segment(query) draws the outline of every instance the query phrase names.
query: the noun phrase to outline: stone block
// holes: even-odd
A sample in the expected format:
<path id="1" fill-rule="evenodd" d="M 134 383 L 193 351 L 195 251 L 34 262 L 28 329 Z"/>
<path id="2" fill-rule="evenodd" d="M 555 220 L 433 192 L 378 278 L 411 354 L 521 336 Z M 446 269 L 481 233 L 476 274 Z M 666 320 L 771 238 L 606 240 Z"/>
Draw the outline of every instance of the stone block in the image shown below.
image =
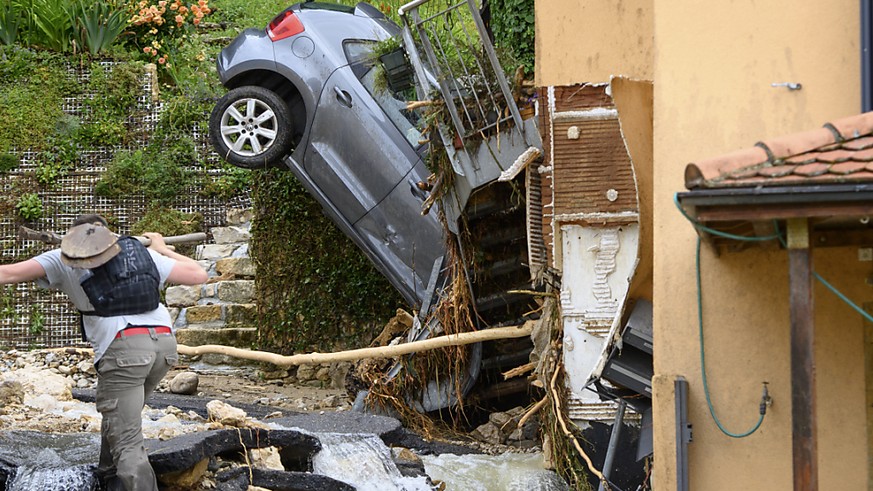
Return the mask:
<path id="1" fill-rule="evenodd" d="M 217 293 L 216 283 L 211 283 L 203 286 L 203 290 L 202 293 L 204 297 L 216 297 Z"/>
<path id="2" fill-rule="evenodd" d="M 181 309 L 179 308 L 171 307 L 167 309 L 169 313 L 171 318 L 171 325 L 175 326 L 176 321 L 178 318 L 181 311 Z"/>
<path id="3" fill-rule="evenodd" d="M 245 257 L 233 257 L 216 260 L 216 271 L 222 275 L 227 274 L 242 277 L 251 277 L 256 275 L 256 269 L 254 263 L 251 258 Z"/>
<path id="4" fill-rule="evenodd" d="M 168 307 L 182 307 L 196 305 L 201 296 L 202 285 L 178 285 L 167 287 L 165 294 L 165 301 Z"/>
<path id="5" fill-rule="evenodd" d="M 249 231 L 241 227 L 235 226 L 230 226 L 228 227 L 215 227 L 210 230 L 216 244 L 234 244 L 246 242 L 250 241 L 250 235 Z"/>
<path id="6" fill-rule="evenodd" d="M 227 257 L 231 257 L 238 246 L 234 244 L 208 244 L 197 246 L 196 257 L 201 260 L 212 260 L 212 261 Z"/>
<path id="7" fill-rule="evenodd" d="M 235 325 L 233 326 L 243 325 L 252 326 L 257 324 L 257 308 L 256 304 L 251 303 L 247 304 L 231 304 L 225 305 L 225 321 L 228 326 Z"/>
<path id="8" fill-rule="evenodd" d="M 186 308 L 186 319 L 188 324 L 200 324 L 204 323 L 222 321 L 223 310 L 221 305 L 199 305 Z"/>
<path id="9" fill-rule="evenodd" d="M 237 303 L 244 304 L 253 302 L 255 290 L 254 280 L 234 280 L 232 281 L 225 281 L 218 283 L 218 298 L 223 301 L 230 303 Z"/>
<path id="10" fill-rule="evenodd" d="M 250 208 L 233 208 L 227 210 L 226 217 L 227 223 L 231 225 L 243 225 L 252 221 L 254 214 L 253 210 Z"/>
<path id="11" fill-rule="evenodd" d="M 217 329 L 203 328 L 201 329 L 188 327 L 190 328 L 178 329 L 176 332 L 176 337 L 179 344 L 184 344 L 188 346 L 197 346 L 209 344 L 215 344 L 245 348 L 250 348 L 257 343 L 257 328 L 221 328 Z"/>

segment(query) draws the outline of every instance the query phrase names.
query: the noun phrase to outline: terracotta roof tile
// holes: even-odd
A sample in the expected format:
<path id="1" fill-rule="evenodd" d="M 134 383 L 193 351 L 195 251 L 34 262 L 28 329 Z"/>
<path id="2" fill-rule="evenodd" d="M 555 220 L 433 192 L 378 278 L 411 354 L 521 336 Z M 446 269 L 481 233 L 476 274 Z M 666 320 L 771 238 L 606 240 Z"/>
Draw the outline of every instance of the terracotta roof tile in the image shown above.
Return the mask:
<path id="1" fill-rule="evenodd" d="M 784 163 L 795 164 L 806 164 L 815 162 L 817 160 L 819 153 L 817 152 L 811 152 L 807 153 L 801 154 L 784 159 Z"/>
<path id="2" fill-rule="evenodd" d="M 844 162 L 829 166 L 828 172 L 834 174 L 845 175 L 850 174 L 864 170 L 867 164 L 864 162 Z"/>
<path id="3" fill-rule="evenodd" d="M 844 118 L 832 122 L 825 125 L 832 127 L 837 130 L 844 140 L 850 140 L 873 133 L 873 112 L 869 112 L 858 115 Z"/>
<path id="4" fill-rule="evenodd" d="M 846 142 L 842 146 L 844 149 L 856 151 L 867 149 L 873 147 L 873 136 L 867 136 Z"/>
<path id="5" fill-rule="evenodd" d="M 855 152 L 852 158 L 853 161 L 866 162 L 873 161 L 873 148 L 869 148 Z"/>
<path id="6" fill-rule="evenodd" d="M 755 146 L 723 155 L 688 164 L 685 171 L 687 189 L 728 187 L 773 186 L 854 182 L 873 182 L 873 111 L 833 121 L 821 128 L 759 142 Z"/>
<path id="7" fill-rule="evenodd" d="M 762 167 L 758 172 L 758 175 L 765 177 L 771 177 L 773 178 L 786 176 L 792 174 L 796 167 L 792 165 L 783 165 L 781 166 Z M 808 164 L 811 165 L 816 165 L 814 164 Z"/>
<path id="8" fill-rule="evenodd" d="M 836 141 L 834 133 L 826 128 L 820 128 L 818 129 L 804 132 L 760 142 L 756 145 L 765 147 L 768 152 L 768 156 L 773 159 L 784 159 L 788 157 L 819 149 Z"/>
<path id="9" fill-rule="evenodd" d="M 847 150 L 839 149 L 830 151 L 818 153 L 817 161 L 827 163 L 837 163 L 849 161 L 852 157 L 854 152 Z"/>
<path id="10" fill-rule="evenodd" d="M 816 162 L 814 163 L 806 164 L 795 168 L 793 173 L 799 176 L 808 177 L 812 177 L 825 174 L 827 173 L 830 166 L 824 163 Z"/>
<path id="11" fill-rule="evenodd" d="M 691 182 L 700 182 L 707 181 L 732 172 L 763 163 L 767 161 L 767 155 L 764 150 L 758 147 L 755 147 L 747 149 L 741 150 L 718 157 L 702 161 L 698 164 L 691 163 L 686 166 L 685 175 L 686 185 Z"/>

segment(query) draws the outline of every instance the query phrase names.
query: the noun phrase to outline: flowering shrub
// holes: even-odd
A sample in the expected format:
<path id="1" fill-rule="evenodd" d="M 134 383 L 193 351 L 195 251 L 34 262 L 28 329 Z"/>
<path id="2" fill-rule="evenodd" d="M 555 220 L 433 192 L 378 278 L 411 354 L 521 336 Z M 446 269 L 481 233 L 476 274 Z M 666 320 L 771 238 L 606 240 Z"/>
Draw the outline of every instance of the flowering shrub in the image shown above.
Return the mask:
<path id="1" fill-rule="evenodd" d="M 134 42 L 149 61 L 157 63 L 159 67 L 171 70 L 174 56 L 178 51 L 179 47 L 202 21 L 204 17 L 212 13 L 207 0 L 199 0 L 194 3 L 188 4 L 180 0 L 140 0 L 132 4 L 132 15 L 130 22 L 132 31 L 135 35 Z"/>

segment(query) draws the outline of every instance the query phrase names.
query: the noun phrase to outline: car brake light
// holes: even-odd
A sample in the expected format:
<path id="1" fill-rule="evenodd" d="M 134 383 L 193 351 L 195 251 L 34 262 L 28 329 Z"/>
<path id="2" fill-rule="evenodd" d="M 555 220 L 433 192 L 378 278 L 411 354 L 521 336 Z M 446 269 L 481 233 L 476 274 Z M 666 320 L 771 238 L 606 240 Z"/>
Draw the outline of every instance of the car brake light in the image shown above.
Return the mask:
<path id="1" fill-rule="evenodd" d="M 274 18 L 268 25 L 267 32 L 272 41 L 278 41 L 298 34 L 304 31 L 303 25 L 294 13 L 290 10 L 286 10 Z"/>

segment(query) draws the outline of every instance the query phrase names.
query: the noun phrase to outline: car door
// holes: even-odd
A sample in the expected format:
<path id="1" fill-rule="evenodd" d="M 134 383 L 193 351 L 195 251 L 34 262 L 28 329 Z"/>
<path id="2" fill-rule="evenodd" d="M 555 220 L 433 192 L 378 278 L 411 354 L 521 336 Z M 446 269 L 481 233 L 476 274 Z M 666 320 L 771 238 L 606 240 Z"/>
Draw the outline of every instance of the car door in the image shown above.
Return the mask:
<path id="1" fill-rule="evenodd" d="M 372 72 L 372 68 L 361 65 L 362 47 L 371 47 L 373 42 L 346 42 L 347 52 L 357 63 L 338 68 L 330 76 L 325 84 L 316 109 L 303 166 L 313 182 L 349 223 L 354 223 L 389 194 L 408 173 L 419 159 L 417 152 L 362 84 L 355 72 L 366 71 Z"/>
<path id="2" fill-rule="evenodd" d="M 416 186 L 427 179 L 429 173 L 419 153 L 422 147 L 419 115 L 406 110 L 406 97 L 388 89 L 378 80 L 379 72 L 372 54 L 373 42 L 346 42 L 346 52 L 350 64 L 335 71 L 326 83 L 316 112 L 304 166 L 312 181 L 351 225 L 356 238 L 380 270 L 411 304 L 421 304 L 434 268 L 440 267 L 445 245 L 442 227 L 434 214 L 421 216 L 421 204 L 427 195 Z"/>

